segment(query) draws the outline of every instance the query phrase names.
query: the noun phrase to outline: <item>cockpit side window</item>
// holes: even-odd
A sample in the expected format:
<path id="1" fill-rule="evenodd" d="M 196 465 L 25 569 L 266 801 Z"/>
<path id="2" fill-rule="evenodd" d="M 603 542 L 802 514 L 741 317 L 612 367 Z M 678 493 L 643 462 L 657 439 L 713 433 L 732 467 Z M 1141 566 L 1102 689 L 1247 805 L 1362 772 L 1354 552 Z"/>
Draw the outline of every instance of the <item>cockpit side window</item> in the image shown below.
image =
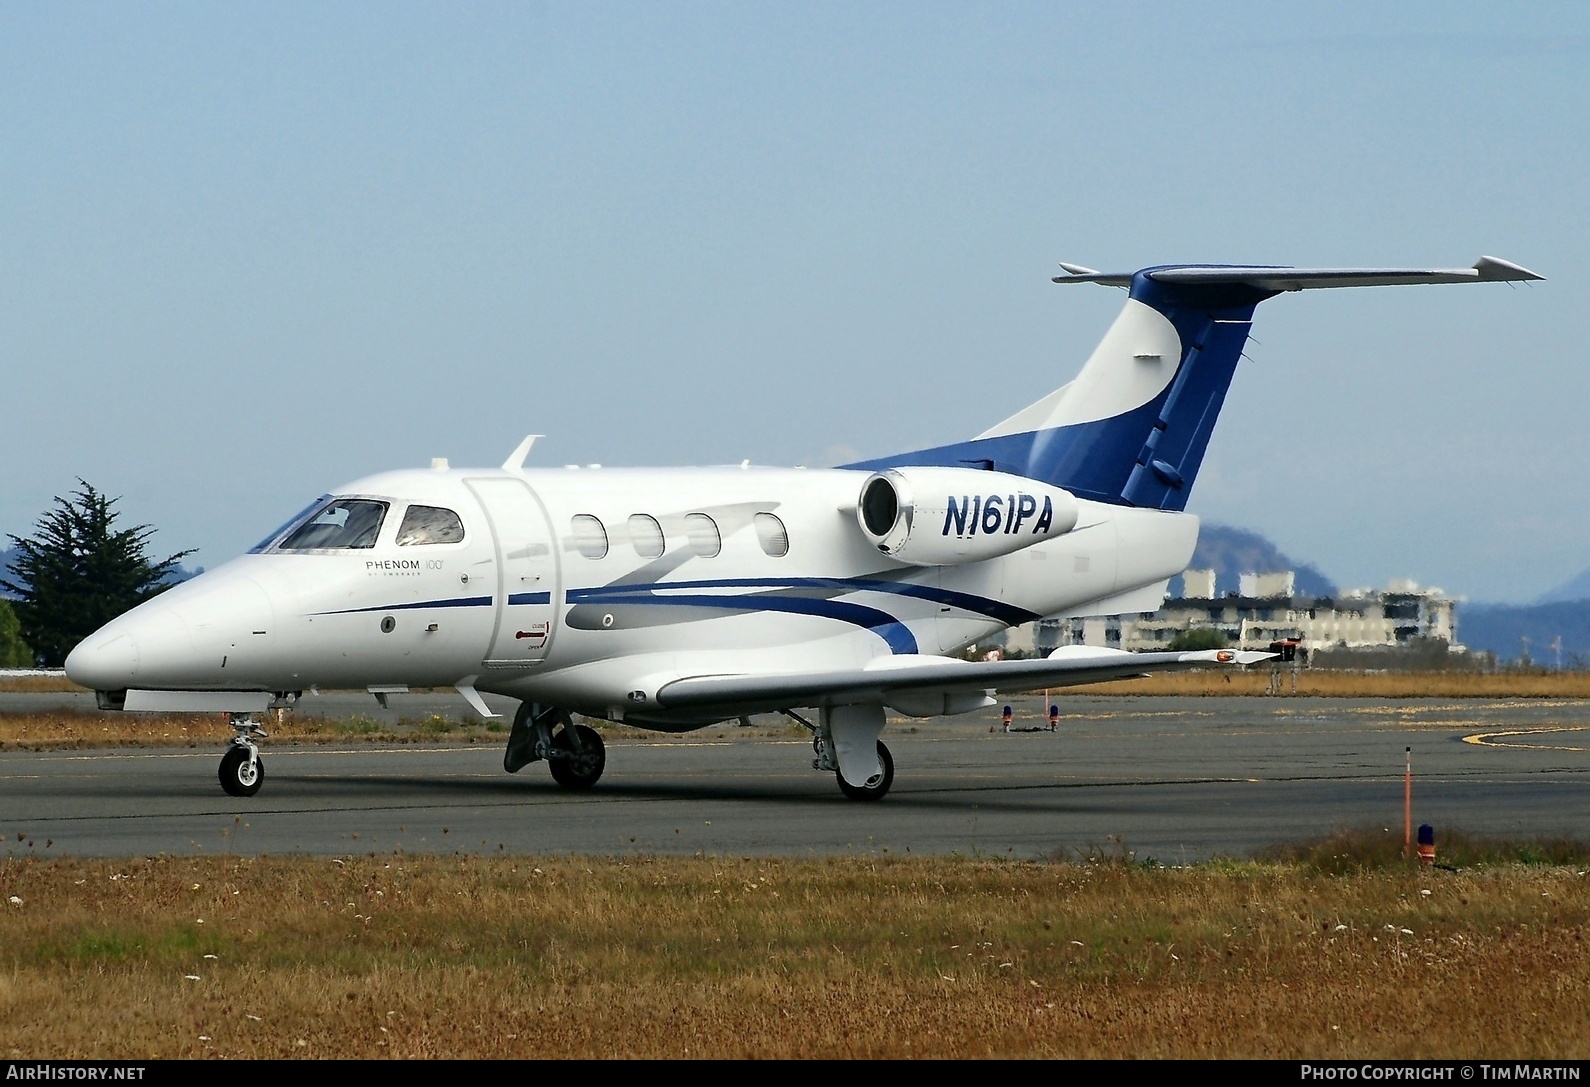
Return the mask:
<path id="1" fill-rule="evenodd" d="M 278 550 L 367 549 L 374 546 L 388 507 L 387 503 L 368 499 L 332 499 L 278 545 Z"/>
<path id="2" fill-rule="evenodd" d="M 322 495 L 291 518 L 279 526 L 252 548 L 248 553 L 253 554 L 264 552 L 277 540 L 299 525 L 306 518 L 312 513 L 318 510 L 331 496 L 327 495 Z"/>
<path id="3" fill-rule="evenodd" d="M 454 511 L 442 508 L 419 505 L 409 505 L 397 533 L 396 542 L 397 546 L 411 546 L 456 543 L 464 540 L 464 529 L 460 519 Z"/>

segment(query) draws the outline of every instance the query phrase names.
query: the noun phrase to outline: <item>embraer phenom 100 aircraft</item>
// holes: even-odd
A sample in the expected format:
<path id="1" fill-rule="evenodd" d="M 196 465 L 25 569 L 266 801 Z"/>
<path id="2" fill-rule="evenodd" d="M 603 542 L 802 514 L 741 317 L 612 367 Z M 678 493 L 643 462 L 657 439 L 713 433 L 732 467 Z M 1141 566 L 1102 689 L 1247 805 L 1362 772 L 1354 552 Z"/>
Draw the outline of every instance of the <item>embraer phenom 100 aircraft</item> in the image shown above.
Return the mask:
<path id="1" fill-rule="evenodd" d="M 1009 626 L 1040 618 L 1154 611 L 1193 553 L 1199 520 L 1183 511 L 1259 303 L 1279 293 L 1313 288 L 1539 280 L 1524 268 L 1486 256 L 1468 270 L 1350 269 L 1177 265 L 1111 275 L 1067 264 L 1055 283 L 1100 283 L 1129 289 L 1125 307 L 1073 381 L 971 439 L 821 471 L 742 466 L 672 469 L 525 469 L 528 437 L 500 468 L 405 470 L 359 479 L 315 501 L 243 556 L 174 588 L 115 619 L 80 644 L 65 662 L 71 680 L 96 690 L 104 708 L 229 712 L 237 735 L 220 763 L 220 782 L 231 795 L 254 795 L 264 779 L 256 715 L 317 688 L 366 688 L 378 698 L 413 687 L 453 686 L 484 717 L 483 690 L 520 699 L 503 760 L 508 773 L 543 759 L 561 786 L 590 788 L 605 769 L 604 741 L 573 714 L 662 731 L 685 731 L 756 713 L 783 712 L 813 730 L 816 770 L 835 773 L 845 796 L 876 801 L 890 789 L 894 763 L 880 738 L 888 711 L 923 717 L 964 713 L 994 704 L 998 694 L 1190 667 L 1249 664 L 1267 655 L 1226 651 L 1133 653 L 1073 645 L 1036 660 L 962 661 L 951 654 Z"/>

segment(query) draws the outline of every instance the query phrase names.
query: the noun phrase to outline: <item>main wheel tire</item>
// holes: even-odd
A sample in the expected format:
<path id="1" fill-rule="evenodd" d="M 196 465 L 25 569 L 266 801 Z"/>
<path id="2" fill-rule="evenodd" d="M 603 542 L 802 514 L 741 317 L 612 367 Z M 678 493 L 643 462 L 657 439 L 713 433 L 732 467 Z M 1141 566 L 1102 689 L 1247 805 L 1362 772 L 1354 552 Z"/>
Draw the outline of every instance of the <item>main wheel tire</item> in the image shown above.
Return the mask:
<path id="1" fill-rule="evenodd" d="M 259 791 L 264 779 L 263 760 L 256 756 L 251 762 L 248 749 L 234 745 L 224 755 L 219 768 L 219 781 L 224 791 L 229 795 L 242 797 L 253 796 Z"/>
<path id="2" fill-rule="evenodd" d="M 605 768 L 605 746 L 601 737 L 594 729 L 583 725 L 575 725 L 573 735 L 567 725 L 553 737 L 552 746 L 569 754 L 548 760 L 552 776 L 558 784 L 571 789 L 588 789 L 598 781 Z M 578 747 L 574 741 L 576 735 L 579 741 Z"/>
<path id="3" fill-rule="evenodd" d="M 891 787 L 894 774 L 894 768 L 891 754 L 884 742 L 878 741 L 877 752 L 882 771 L 878 777 L 861 786 L 853 785 L 846 781 L 842 773 L 836 770 L 836 777 L 842 793 L 849 799 L 863 801 L 874 801 L 881 800 Z"/>

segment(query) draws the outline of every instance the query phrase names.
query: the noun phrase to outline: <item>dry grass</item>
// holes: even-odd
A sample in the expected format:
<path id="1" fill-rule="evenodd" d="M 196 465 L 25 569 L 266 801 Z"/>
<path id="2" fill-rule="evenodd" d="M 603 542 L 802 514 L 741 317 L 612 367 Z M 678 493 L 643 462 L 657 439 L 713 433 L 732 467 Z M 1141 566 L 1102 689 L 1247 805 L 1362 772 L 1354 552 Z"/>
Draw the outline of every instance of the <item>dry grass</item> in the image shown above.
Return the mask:
<path id="1" fill-rule="evenodd" d="M 1443 672 L 1372 673 L 1312 670 L 1297 672 L 1295 692 L 1290 671 L 1282 674 L 1284 696 L 1405 698 L 1590 698 L 1590 672 L 1517 673 Z M 1189 696 L 1264 696 L 1272 677 L 1268 666 L 1261 665 L 1243 670 L 1195 671 L 1154 675 L 1143 678 L 1068 688 L 1058 693 Z"/>
<path id="2" fill-rule="evenodd" d="M 1018 863 L 960 859 L 485 858 L 382 856 L 327 858 L 160 858 L 138 861 L 0 861 L 0 907 L 0 1042 L 11 1057 L 982 1057 L 1582 1057 L 1590 1045 L 1590 955 L 1585 954 L 1590 888 L 1582 868 L 1520 865 L 1461 873 L 1390 868 L 1332 877 L 1305 863 L 1215 864 L 1173 871 L 1126 863 Z"/>
<path id="3" fill-rule="evenodd" d="M 103 713 L 68 709 L 26 713 L 0 713 L 0 750 L 46 750 L 111 747 L 217 747 L 229 741 L 235 734 L 225 714 L 175 714 Z M 335 718 L 284 713 L 267 715 L 265 722 L 271 743 L 344 743 L 355 740 L 407 743 L 443 740 L 451 742 L 504 742 L 507 726 L 502 722 L 465 721 L 439 715 L 403 719 L 391 726 L 360 715 Z"/>
<path id="4" fill-rule="evenodd" d="M 48 693 L 63 692 L 83 692 L 87 690 L 74 684 L 63 676 L 49 675 L 32 675 L 30 676 L 8 676 L 0 677 L 0 692 Z"/>
<path id="5" fill-rule="evenodd" d="M 226 714 L 157 714 L 84 711 L 68 709 L 25 713 L 0 713 L 0 752 L 127 747 L 219 747 L 235 736 Z M 354 741 L 401 743 L 505 743 L 509 723 L 503 720 L 481 721 L 472 715 L 404 717 L 388 724 L 359 714 L 341 717 L 288 713 L 265 715 L 269 744 L 343 744 Z M 677 739 L 687 742 L 706 736 L 746 738 L 787 738 L 807 735 L 800 727 L 769 716 L 749 729 L 731 723 L 685 737 L 670 737 L 593 719 L 581 719 L 599 731 L 609 743 L 642 740 L 654 743 Z"/>

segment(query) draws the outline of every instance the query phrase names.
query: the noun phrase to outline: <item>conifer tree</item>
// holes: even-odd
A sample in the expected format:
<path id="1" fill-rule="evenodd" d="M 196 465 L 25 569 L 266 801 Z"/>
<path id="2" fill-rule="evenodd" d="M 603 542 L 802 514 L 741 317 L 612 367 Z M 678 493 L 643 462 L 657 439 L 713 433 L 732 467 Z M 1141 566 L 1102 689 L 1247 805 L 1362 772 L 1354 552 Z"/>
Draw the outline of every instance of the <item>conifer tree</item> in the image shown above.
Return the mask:
<path id="1" fill-rule="evenodd" d="M 9 602 L 0 598 L 0 667 L 30 667 L 35 663 L 33 652 L 21 638 L 19 622 Z"/>
<path id="2" fill-rule="evenodd" d="M 181 559 L 193 552 L 187 549 L 156 563 L 145 550 L 155 530 L 146 524 L 118 530 L 117 498 L 108 497 L 80 478 L 79 486 L 70 498 L 55 497 L 55 507 L 41 516 L 31 538 L 10 537 L 16 549 L 10 565 L 11 580 L 0 580 L 0 585 L 18 596 L 13 606 L 24 638 L 44 666 L 59 667 L 74 646 L 103 624 L 163 590 Z"/>

